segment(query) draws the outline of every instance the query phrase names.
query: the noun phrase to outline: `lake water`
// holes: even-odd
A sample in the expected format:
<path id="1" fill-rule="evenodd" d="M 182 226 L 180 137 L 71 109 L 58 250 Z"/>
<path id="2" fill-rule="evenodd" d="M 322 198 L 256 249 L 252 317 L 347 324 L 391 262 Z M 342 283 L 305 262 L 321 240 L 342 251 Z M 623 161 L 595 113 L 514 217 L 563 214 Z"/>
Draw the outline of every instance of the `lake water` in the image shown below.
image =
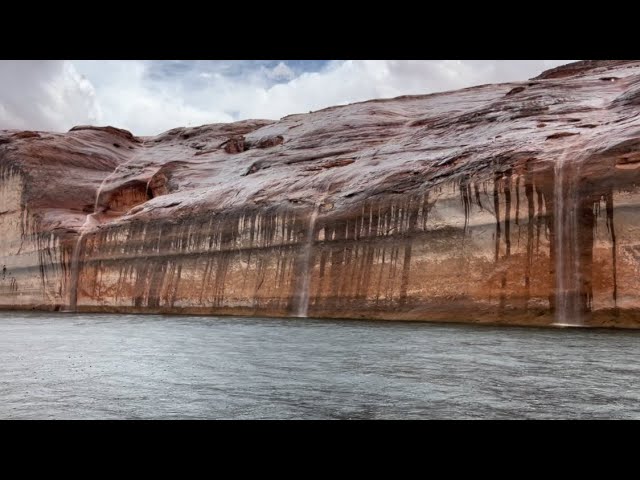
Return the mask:
<path id="1" fill-rule="evenodd" d="M 505 328 L 439 324 L 290 319 L 253 319 L 229 317 L 202 317 L 0 312 L 0 419 L 427 419 L 640 418 L 640 332 L 572 329 Z"/>

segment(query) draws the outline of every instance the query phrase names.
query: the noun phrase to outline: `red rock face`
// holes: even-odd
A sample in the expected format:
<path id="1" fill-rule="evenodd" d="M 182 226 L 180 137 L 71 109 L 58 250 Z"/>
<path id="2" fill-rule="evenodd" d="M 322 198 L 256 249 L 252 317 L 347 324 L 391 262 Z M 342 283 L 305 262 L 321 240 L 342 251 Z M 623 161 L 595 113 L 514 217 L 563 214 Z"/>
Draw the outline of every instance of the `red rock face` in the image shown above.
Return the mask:
<path id="1" fill-rule="evenodd" d="M 480 86 L 458 91 L 367 102 L 285 117 L 277 122 L 257 120 L 175 129 L 154 137 L 139 138 L 118 128 L 76 127 L 66 134 L 0 131 L 0 269 L 0 305 L 9 308 L 76 309 L 86 311 L 116 311 L 436 320 L 544 325 L 558 322 L 591 326 L 640 326 L 640 304 L 640 207 L 640 62 L 579 62 L 551 70 L 527 82 Z"/>

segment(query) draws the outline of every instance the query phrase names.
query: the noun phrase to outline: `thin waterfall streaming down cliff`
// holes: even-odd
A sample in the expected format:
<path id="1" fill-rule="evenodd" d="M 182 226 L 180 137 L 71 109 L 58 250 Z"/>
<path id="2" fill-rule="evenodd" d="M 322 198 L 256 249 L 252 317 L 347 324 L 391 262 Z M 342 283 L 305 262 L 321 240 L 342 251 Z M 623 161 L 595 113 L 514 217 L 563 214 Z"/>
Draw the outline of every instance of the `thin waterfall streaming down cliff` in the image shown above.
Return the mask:
<path id="1" fill-rule="evenodd" d="M 119 165 L 113 172 L 102 181 L 96 193 L 93 212 L 87 215 L 84 223 L 80 229 L 80 233 L 72 251 L 69 288 L 69 311 L 73 312 L 77 311 L 77 294 L 79 274 L 79 260 L 82 248 L 83 240 L 89 228 L 96 224 L 95 216 L 97 212 L 100 195 L 105 183 L 117 172 Z"/>
<path id="2" fill-rule="evenodd" d="M 302 260 L 301 279 L 298 296 L 299 300 L 296 313 L 296 317 L 307 317 L 309 302 L 309 296 L 311 268 L 310 267 L 314 237 L 314 232 L 316 221 L 322 201 L 318 201 L 315 205 L 310 217 L 306 238 L 306 242 L 302 254 Z"/>
<path id="3" fill-rule="evenodd" d="M 74 246 L 72 254 L 70 274 L 69 291 L 69 311 L 74 312 L 77 310 L 77 295 L 79 275 L 79 261 L 82 250 L 83 242 L 85 236 L 88 230 L 97 223 L 95 219 L 95 212 L 87 216 L 84 223 L 81 228 L 81 232 Z"/>
<path id="4" fill-rule="evenodd" d="M 578 188 L 575 172 L 571 172 L 571 164 L 566 161 L 566 156 L 572 152 L 567 147 L 555 163 L 554 200 L 555 244 L 555 325 L 564 326 L 582 326 L 582 311 L 580 303 L 580 259 L 578 241 L 578 211 L 579 207 Z"/>
<path id="5" fill-rule="evenodd" d="M 132 163 L 138 160 L 141 155 L 143 154 L 144 150 L 134 155 L 127 161 L 117 166 L 108 176 L 104 178 L 97 190 L 95 198 L 93 213 L 97 212 L 99 206 L 99 202 L 102 191 L 106 184 L 116 175 L 118 171 L 121 167 L 123 168 Z M 148 188 L 148 182 L 147 184 L 147 190 Z"/>
<path id="6" fill-rule="evenodd" d="M 94 214 L 98 210 L 101 193 L 104 187 L 107 183 L 109 181 L 116 175 L 121 165 L 118 165 L 111 174 L 104 178 L 97 190 L 94 203 L 94 210 L 93 208 Z M 125 164 L 134 160 L 132 159 L 125 163 Z M 138 157 L 135 155 L 134 159 Z"/>
<path id="7" fill-rule="evenodd" d="M 84 233 L 79 235 L 72 253 L 71 268 L 69 287 L 69 306 L 68 310 L 74 313 L 77 309 L 77 293 L 79 273 L 79 260 L 82 242 L 84 237 Z"/>
<path id="8" fill-rule="evenodd" d="M 95 217 L 98 212 L 100 197 L 103 189 L 107 182 L 113 178 L 117 173 L 119 168 L 127 165 L 137 160 L 143 154 L 140 152 L 134 155 L 126 162 L 117 166 L 108 176 L 104 178 L 97 190 L 95 198 L 93 212 L 87 215 L 84 223 L 80 229 L 80 233 L 73 249 L 71 261 L 69 289 L 69 311 L 73 312 L 77 311 L 77 294 L 79 275 L 79 261 L 82 250 L 83 242 L 86 233 L 94 226 L 99 224 Z"/>

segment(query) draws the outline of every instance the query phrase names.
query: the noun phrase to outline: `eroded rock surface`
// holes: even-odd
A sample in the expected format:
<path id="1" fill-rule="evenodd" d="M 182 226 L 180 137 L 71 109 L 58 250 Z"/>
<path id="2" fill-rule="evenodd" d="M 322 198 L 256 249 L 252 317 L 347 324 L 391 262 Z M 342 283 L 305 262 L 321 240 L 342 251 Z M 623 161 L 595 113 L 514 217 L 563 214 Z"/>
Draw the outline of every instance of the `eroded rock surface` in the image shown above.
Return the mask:
<path id="1" fill-rule="evenodd" d="M 171 130 L 155 137 L 139 137 L 112 127 L 77 127 L 66 133 L 0 131 L 0 306 L 7 308 L 366 318 L 460 321 L 541 325 L 555 323 L 639 327 L 640 319 L 640 61 L 590 61 L 555 68 L 527 82 L 480 86 L 452 92 L 371 101 L 286 117 L 278 121 L 254 120 Z"/>

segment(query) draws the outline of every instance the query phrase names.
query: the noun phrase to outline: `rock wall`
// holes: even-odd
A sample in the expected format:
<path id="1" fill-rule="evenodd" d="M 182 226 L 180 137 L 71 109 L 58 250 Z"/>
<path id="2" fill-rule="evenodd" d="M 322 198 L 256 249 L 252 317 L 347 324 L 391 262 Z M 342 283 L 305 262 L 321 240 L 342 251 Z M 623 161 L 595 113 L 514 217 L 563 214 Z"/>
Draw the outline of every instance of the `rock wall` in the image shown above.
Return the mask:
<path id="1" fill-rule="evenodd" d="M 453 92 L 371 101 L 286 117 L 277 122 L 258 120 L 177 129 L 145 139 L 111 127 L 76 127 L 66 134 L 0 131 L 0 307 L 66 310 L 400 319 L 547 325 L 555 323 L 591 326 L 640 327 L 640 62 L 580 62 L 551 70 L 527 82 L 480 86 Z"/>

